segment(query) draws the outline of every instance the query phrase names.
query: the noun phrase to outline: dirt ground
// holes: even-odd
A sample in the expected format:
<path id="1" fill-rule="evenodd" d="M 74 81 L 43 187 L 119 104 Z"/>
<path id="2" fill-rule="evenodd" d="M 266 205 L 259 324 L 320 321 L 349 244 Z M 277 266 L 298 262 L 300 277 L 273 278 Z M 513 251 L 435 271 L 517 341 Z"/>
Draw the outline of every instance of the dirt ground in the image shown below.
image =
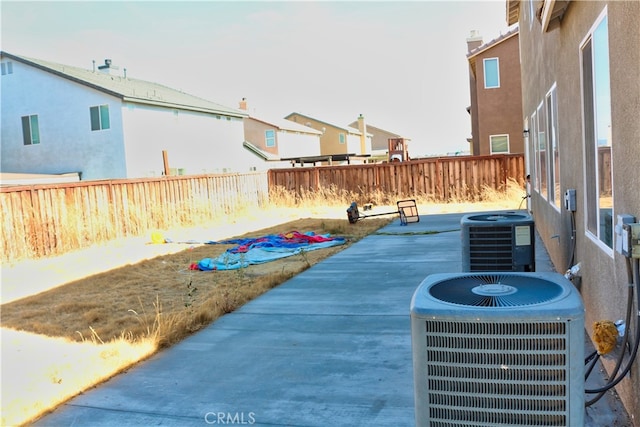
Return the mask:
<path id="1" fill-rule="evenodd" d="M 327 248 L 307 251 L 282 259 L 235 270 L 205 272 L 193 268 L 203 258 L 216 258 L 235 245 L 229 244 L 204 244 L 211 239 L 179 240 L 164 235 L 162 239 L 173 243 L 141 243 L 127 242 L 139 258 L 142 252 L 166 250 L 171 252 L 85 276 L 69 282 L 2 305 L 2 327 L 78 341 L 93 337 L 105 342 L 125 336 L 135 340 L 147 336 L 155 329 L 158 315 L 163 315 L 163 336 L 158 340 L 161 346 L 170 345 L 214 320 L 325 258 L 332 255 L 391 221 L 393 218 L 375 218 L 350 225 L 345 216 L 341 219 L 323 218 L 302 218 L 232 237 L 255 238 L 270 235 L 286 234 L 294 231 L 345 238 L 344 244 Z M 78 256 L 68 268 L 77 272 L 75 266 L 91 257 L 85 253 Z M 114 255 L 120 255 L 124 248 L 112 248 Z M 102 247 L 101 257 L 108 257 L 109 251 Z M 61 273 L 70 273 L 58 263 L 57 267 Z"/>

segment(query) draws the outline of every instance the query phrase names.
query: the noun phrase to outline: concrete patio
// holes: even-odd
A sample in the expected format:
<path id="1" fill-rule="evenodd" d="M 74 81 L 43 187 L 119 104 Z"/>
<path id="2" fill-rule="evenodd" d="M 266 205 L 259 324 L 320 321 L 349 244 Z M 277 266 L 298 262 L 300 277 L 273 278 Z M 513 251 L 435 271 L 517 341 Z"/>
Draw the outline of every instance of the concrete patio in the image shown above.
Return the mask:
<path id="1" fill-rule="evenodd" d="M 191 426 L 213 424 L 249 424 L 260 426 L 414 426 L 414 400 L 409 306 L 413 293 L 424 278 L 432 273 L 461 272 L 460 221 L 463 214 L 421 215 L 420 222 L 402 226 L 398 220 L 302 273 L 183 341 L 96 388 L 74 398 L 37 422 L 36 426 L 65 426 L 80 425 L 103 426 Z M 608 393 L 601 401 L 587 409 L 585 426 L 631 426 L 625 412 L 613 394 Z M 554 271 L 539 238 L 536 245 L 536 271 Z"/>

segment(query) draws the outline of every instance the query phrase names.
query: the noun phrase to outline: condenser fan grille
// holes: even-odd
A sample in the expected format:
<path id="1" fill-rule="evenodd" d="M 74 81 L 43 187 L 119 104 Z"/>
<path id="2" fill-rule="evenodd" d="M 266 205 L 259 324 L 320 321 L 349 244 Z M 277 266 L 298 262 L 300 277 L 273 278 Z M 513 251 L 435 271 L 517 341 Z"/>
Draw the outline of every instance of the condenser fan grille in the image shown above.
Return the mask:
<path id="1" fill-rule="evenodd" d="M 497 222 L 507 222 L 522 221 L 528 219 L 529 217 L 528 215 L 505 213 L 496 213 L 494 214 L 482 214 L 469 216 L 469 220 L 488 222 L 486 221 Z"/>
<path id="2" fill-rule="evenodd" d="M 429 294 L 439 300 L 465 306 L 488 307 L 515 307 L 533 305 L 543 303 L 557 298 L 563 291 L 562 287 L 552 282 L 534 277 L 527 277 L 516 275 L 487 274 L 485 275 L 470 275 L 457 277 L 439 282 L 429 288 Z"/>

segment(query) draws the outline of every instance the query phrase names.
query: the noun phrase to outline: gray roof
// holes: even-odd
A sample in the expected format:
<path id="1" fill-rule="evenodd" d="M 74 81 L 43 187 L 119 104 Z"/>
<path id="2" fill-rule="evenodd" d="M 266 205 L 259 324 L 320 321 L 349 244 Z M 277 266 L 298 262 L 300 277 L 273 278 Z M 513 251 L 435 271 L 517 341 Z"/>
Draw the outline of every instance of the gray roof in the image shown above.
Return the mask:
<path id="1" fill-rule="evenodd" d="M 237 117 L 246 117 L 247 113 L 243 111 L 218 104 L 204 99 L 160 84 L 127 77 L 114 75 L 100 71 L 94 71 L 72 66 L 10 54 L 6 52 L 0 52 L 1 56 L 13 59 L 58 76 L 119 98 L 127 102 L 159 106 L 170 108 L 195 111 Z"/>
<path id="2" fill-rule="evenodd" d="M 519 28 L 517 25 L 505 34 L 502 34 L 498 37 L 488 42 L 481 45 L 467 53 L 467 58 L 470 59 L 476 56 L 480 53 L 499 44 L 508 39 L 514 36 L 519 34 Z"/>
<path id="3" fill-rule="evenodd" d="M 361 135 L 361 132 L 357 129 L 355 128 L 342 126 L 329 123 L 328 122 L 313 118 L 309 116 L 300 113 L 294 112 L 289 114 L 284 118 L 287 120 L 293 121 L 289 118 L 295 115 L 316 121 L 323 124 L 342 130 L 346 131 L 353 134 Z"/>
<path id="4" fill-rule="evenodd" d="M 266 161 L 279 161 L 280 159 L 279 157 L 272 154 L 266 151 L 261 149 L 248 141 L 244 141 L 243 146 L 261 158 Z"/>
<path id="5" fill-rule="evenodd" d="M 318 135 L 322 135 L 322 132 L 310 127 L 289 120 L 276 118 L 261 118 L 250 116 L 249 119 L 255 120 L 268 125 L 274 126 L 280 130 L 289 131 L 312 134 Z"/>

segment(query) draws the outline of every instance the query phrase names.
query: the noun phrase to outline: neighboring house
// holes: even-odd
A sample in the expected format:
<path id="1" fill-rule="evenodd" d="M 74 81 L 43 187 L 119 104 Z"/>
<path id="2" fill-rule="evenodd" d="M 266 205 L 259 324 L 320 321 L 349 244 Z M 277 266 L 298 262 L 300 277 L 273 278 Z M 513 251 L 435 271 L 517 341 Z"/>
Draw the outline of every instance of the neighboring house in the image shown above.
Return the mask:
<path id="1" fill-rule="evenodd" d="M 50 174 L 80 172 L 82 179 L 131 178 L 162 175 L 166 165 L 178 172 L 188 174 L 250 171 L 264 163 L 243 146 L 244 136 L 243 119 L 248 114 L 165 86 L 128 77 L 125 69 L 119 70 L 108 60 L 96 70 L 89 70 L 1 52 L 2 143 L 0 171 L 5 172 Z"/>
<path id="2" fill-rule="evenodd" d="M 518 29 L 516 28 L 484 45 L 481 37 L 474 32 L 467 40 L 470 86 L 470 98 L 471 104 L 468 110 L 471 116 L 472 137 L 470 150 L 472 155 L 481 155 L 514 153 L 524 153 L 522 119 L 522 108 Z"/>
<path id="3" fill-rule="evenodd" d="M 371 137 L 357 129 L 350 127 L 340 126 L 332 124 L 298 113 L 293 112 L 284 118 L 286 119 L 320 131 L 322 134 L 320 138 L 322 156 L 343 156 L 366 157 L 371 156 Z"/>
<path id="4" fill-rule="evenodd" d="M 244 118 L 245 146 L 262 159 L 267 162 L 270 168 L 291 166 L 289 159 L 314 157 L 321 156 L 320 143 L 321 131 L 284 119 L 267 119 L 250 116 Z M 240 110 L 246 110 L 246 104 L 244 100 L 240 105 Z"/>
<path id="5" fill-rule="evenodd" d="M 632 263 L 620 252 L 622 241 L 618 224 L 626 213 L 640 222 L 640 18 L 640 1 L 529 1 L 507 0 L 507 23 L 512 24 L 519 22 L 522 77 L 523 124 L 529 135 L 526 142 L 527 164 L 531 178 L 531 207 L 537 229 L 558 271 L 563 272 L 571 265 L 581 263 L 581 293 L 586 309 L 586 328 L 590 335 L 595 321 L 624 319 L 629 298 L 628 273 Z M 615 387 L 632 419 L 640 420 L 640 359 L 636 359 L 633 369 Z M 618 355 L 601 359 L 610 375 Z M 636 320 L 629 325 L 633 335 L 639 326 Z M 587 399 L 595 398 L 595 394 L 586 394 Z M 571 203 L 565 204 L 565 193 Z"/>
<path id="6" fill-rule="evenodd" d="M 401 138 L 406 141 L 410 141 L 410 139 L 398 134 L 388 131 L 365 122 L 364 118 L 361 114 L 357 120 L 349 124 L 349 127 L 358 128 L 360 131 L 371 135 L 371 152 L 372 156 L 382 156 L 388 154 L 389 146 L 389 139 L 397 139 Z"/>

